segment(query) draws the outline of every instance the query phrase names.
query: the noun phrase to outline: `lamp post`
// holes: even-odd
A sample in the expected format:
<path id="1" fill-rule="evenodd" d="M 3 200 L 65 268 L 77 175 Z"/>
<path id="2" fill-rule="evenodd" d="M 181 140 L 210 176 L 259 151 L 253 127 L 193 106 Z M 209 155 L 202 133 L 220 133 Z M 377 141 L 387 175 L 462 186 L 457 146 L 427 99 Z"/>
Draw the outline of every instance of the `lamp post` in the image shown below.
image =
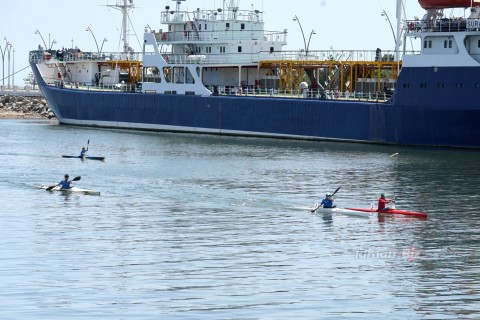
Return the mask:
<path id="1" fill-rule="evenodd" d="M 10 59 L 11 51 L 13 48 L 12 44 L 9 42 L 8 42 L 6 38 L 4 38 L 7 44 L 6 43 L 6 48 L 8 48 L 8 62 L 7 66 L 8 70 L 8 75 L 7 88 L 10 89 L 10 75 L 11 77 L 10 68 Z"/>
<path id="2" fill-rule="evenodd" d="M 0 46 L 0 51 L 2 58 L 2 86 L 4 86 L 4 78 L 5 80 L 4 73 L 4 68 L 5 56 L 7 48 L 6 46 L 3 50 L 1 44 Z"/>
<path id="3" fill-rule="evenodd" d="M 312 31 L 310 33 L 309 39 L 307 44 L 304 32 L 301 24 L 299 18 L 295 15 L 293 19 L 293 21 L 297 21 L 299 25 L 302 35 L 304 43 L 304 47 L 306 56 L 308 56 L 308 52 L 311 38 L 313 34 L 316 34 L 315 30 L 312 29 Z"/>
<path id="4" fill-rule="evenodd" d="M 102 44 L 100 48 L 100 52 L 99 52 L 100 54 L 103 50 L 103 46 L 105 42 L 108 42 L 107 38 L 105 37 L 102 42 Z"/>
<path id="5" fill-rule="evenodd" d="M 41 38 L 43 42 L 44 46 L 45 50 L 46 49 L 48 48 L 43 37 L 38 29 L 35 31 L 35 34 L 38 34 Z"/>
<path id="6" fill-rule="evenodd" d="M 57 43 L 55 39 L 53 40 L 52 40 L 51 44 L 49 39 L 49 41 L 50 47 L 49 45 L 49 50 L 51 50 L 51 49 L 54 43 L 55 45 Z M 49 38 L 50 40 L 50 36 L 49 34 Z"/>
<path id="7" fill-rule="evenodd" d="M 307 50 L 307 46 L 306 42 L 305 37 L 302 26 L 298 17 L 295 15 L 293 19 L 293 21 L 297 21 L 301 31 L 304 43 L 305 52 Z"/>
<path id="8" fill-rule="evenodd" d="M 310 34 L 308 42 L 306 49 L 306 54 L 308 57 L 308 54 L 310 43 L 311 38 L 313 34 L 316 34 L 315 30 L 312 29 L 310 33 Z"/>
<path id="9" fill-rule="evenodd" d="M 13 55 L 12 70 L 13 68 L 12 73 L 12 86 L 15 87 L 14 81 L 15 69 L 15 50 L 12 45 L 13 51 Z"/>
<path id="10" fill-rule="evenodd" d="M 8 66 L 7 64 L 8 72 L 8 76 L 7 74 L 8 82 L 8 88 L 10 88 L 10 57 L 12 49 L 14 50 L 13 47 L 9 41 L 4 36 L 5 44 L 3 50 L 1 44 L 0 47 L 0 51 L 2 58 L 2 85 L 3 87 L 5 83 L 5 70 L 4 65 L 5 61 L 5 57 L 7 54 L 7 59 Z"/>
<path id="11" fill-rule="evenodd" d="M 395 49 L 397 46 L 397 42 L 394 30 L 391 22 L 388 15 L 384 9 L 381 13 L 381 16 L 384 16 L 386 20 L 389 23 L 392 33 L 395 45 Z"/>
<path id="12" fill-rule="evenodd" d="M 94 39 L 97 49 L 97 52 L 100 53 L 100 49 L 99 48 L 98 43 L 95 36 L 94 35 L 94 34 L 90 27 L 87 27 L 86 31 L 88 32 L 89 31 L 92 35 Z"/>

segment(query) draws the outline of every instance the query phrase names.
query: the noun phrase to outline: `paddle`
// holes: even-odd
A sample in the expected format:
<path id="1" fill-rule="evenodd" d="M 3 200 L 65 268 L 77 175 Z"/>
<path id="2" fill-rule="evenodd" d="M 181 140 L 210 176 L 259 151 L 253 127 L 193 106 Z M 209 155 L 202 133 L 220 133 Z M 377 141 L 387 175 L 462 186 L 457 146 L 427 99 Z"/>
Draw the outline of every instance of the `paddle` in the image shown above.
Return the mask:
<path id="1" fill-rule="evenodd" d="M 59 185 L 60 184 L 55 184 L 57 185 L 50 186 L 46 188 L 46 191 L 50 191 L 51 190 L 55 187 Z M 81 178 L 81 176 L 78 176 L 74 178 L 70 181 L 79 181 Z"/>
<path id="2" fill-rule="evenodd" d="M 310 210 L 312 213 L 316 211 L 321 205 L 322 204 L 318 204 L 315 208 Z M 341 186 L 337 188 L 331 195 L 332 197 L 340 190 Z"/>

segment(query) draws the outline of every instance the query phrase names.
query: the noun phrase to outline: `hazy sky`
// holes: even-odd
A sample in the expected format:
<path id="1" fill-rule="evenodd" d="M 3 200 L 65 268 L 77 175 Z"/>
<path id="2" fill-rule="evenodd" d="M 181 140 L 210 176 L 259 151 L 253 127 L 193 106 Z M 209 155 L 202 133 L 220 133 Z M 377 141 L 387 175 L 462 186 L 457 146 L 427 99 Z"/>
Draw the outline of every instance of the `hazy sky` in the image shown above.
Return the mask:
<path id="1" fill-rule="evenodd" d="M 302 35 L 298 23 L 292 19 L 294 15 L 298 16 L 307 38 L 313 28 L 316 32 L 311 39 L 310 50 L 338 49 L 359 50 L 374 50 L 378 48 L 394 50 L 394 42 L 390 25 L 380 13 L 385 9 L 396 31 L 396 0 L 319 0 L 301 1 L 277 0 L 240 0 L 240 9 L 258 9 L 263 11 L 267 30 L 276 31 L 288 30 L 288 45 L 283 49 L 296 50 L 304 47 Z M 91 33 L 85 30 L 90 27 L 100 46 L 105 37 L 109 41 L 104 43 L 103 52 L 118 51 L 122 49 L 120 33 L 122 20 L 121 12 L 104 5 L 115 4 L 117 0 L 51 0 L 45 1 L 21 0 L 19 1 L 2 1 L 0 9 L 0 45 L 3 51 L 5 44 L 4 36 L 14 46 L 15 54 L 11 50 L 10 63 L 11 73 L 13 73 L 13 58 L 15 72 L 28 67 L 28 52 L 37 48 L 43 41 L 35 31 L 39 30 L 47 44 L 56 41 L 52 48 L 72 47 L 72 43 L 83 51 L 96 51 L 96 45 Z M 160 25 L 160 12 L 168 5 L 175 8 L 175 1 L 167 0 L 134 0 L 136 7 L 129 15 L 138 39 L 131 35 L 130 45 L 139 52 L 145 25 L 149 24 L 155 30 L 167 27 Z M 189 11 L 199 8 L 204 9 L 213 9 L 222 7 L 222 0 L 187 0 L 185 4 Z M 414 15 L 422 17 L 424 12 L 416 0 L 406 0 L 407 19 L 413 19 Z M 24 85 L 23 79 L 31 72 L 28 68 L 15 76 L 15 85 Z M 4 69 L 7 77 L 8 59 L 5 55 Z M 0 80 L 2 75 L 0 68 Z"/>

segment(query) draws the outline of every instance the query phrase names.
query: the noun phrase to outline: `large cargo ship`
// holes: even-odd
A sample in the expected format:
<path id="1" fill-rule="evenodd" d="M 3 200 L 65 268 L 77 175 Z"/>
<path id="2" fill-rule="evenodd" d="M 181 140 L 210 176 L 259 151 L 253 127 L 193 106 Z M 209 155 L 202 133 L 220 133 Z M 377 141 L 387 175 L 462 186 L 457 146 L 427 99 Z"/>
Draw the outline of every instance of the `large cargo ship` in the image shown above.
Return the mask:
<path id="1" fill-rule="evenodd" d="M 479 9 L 474 6 L 468 19 L 447 18 L 439 8 L 456 7 L 461 1 L 418 0 L 422 5 L 429 7 L 423 19 L 403 20 L 401 24 L 403 43 L 410 37 L 421 41 L 421 52 L 398 52 L 399 61 L 392 61 L 393 56 L 383 55 L 378 49 L 373 51 L 371 62 L 367 62 L 360 68 L 355 64 L 359 56 L 369 56 L 366 51 L 357 56 L 355 52 L 303 51 L 295 53 L 283 51 L 288 31 L 271 32 L 265 31 L 262 12 L 258 10 L 240 10 L 236 0 L 224 1 L 222 9 L 182 11 L 182 1 L 175 1 L 175 8 L 165 7 L 160 19 L 167 29 L 156 31 L 145 27 L 143 51 L 135 54 L 126 43 L 124 52 L 117 54 L 87 53 L 77 50 L 47 51 L 42 48 L 30 52 L 30 63 L 38 84 L 50 106 L 61 124 L 262 137 L 340 141 L 385 144 L 464 148 L 478 149 L 480 145 L 480 102 L 476 97 L 480 92 L 480 30 Z M 117 0 L 117 5 L 126 14 L 133 4 L 131 0 Z M 359 77 L 359 70 L 368 70 Z M 388 79 L 380 78 L 386 71 Z"/>

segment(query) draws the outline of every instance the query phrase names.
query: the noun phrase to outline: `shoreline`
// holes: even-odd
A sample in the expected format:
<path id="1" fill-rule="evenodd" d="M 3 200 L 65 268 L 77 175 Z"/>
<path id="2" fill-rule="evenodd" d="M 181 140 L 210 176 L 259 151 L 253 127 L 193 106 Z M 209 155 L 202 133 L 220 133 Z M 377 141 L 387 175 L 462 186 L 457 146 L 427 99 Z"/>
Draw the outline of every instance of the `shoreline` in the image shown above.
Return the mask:
<path id="1" fill-rule="evenodd" d="M 54 114 L 49 107 L 46 101 L 42 96 L 38 97 L 27 96 L 7 94 L 8 95 L 0 95 L 0 119 L 50 119 L 55 118 Z"/>
<path id="2" fill-rule="evenodd" d="M 25 113 L 21 112 L 9 111 L 0 110 L 0 119 L 52 119 L 50 118 L 37 113 L 31 112 Z"/>

